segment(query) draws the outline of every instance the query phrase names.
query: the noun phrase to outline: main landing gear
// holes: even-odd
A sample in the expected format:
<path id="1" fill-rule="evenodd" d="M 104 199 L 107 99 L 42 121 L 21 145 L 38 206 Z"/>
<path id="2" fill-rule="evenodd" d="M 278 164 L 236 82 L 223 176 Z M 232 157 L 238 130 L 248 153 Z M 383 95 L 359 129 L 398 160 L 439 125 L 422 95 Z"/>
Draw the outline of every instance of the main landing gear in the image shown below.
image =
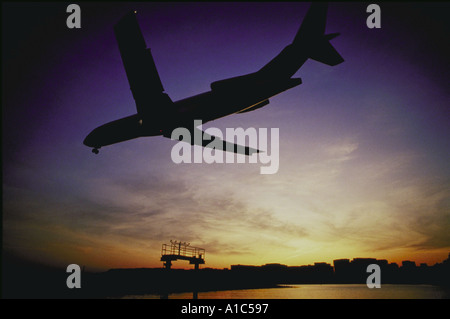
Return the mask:
<path id="1" fill-rule="evenodd" d="M 98 148 L 94 148 L 93 150 L 92 148 L 92 153 L 97 154 L 99 153 L 99 149 Z"/>

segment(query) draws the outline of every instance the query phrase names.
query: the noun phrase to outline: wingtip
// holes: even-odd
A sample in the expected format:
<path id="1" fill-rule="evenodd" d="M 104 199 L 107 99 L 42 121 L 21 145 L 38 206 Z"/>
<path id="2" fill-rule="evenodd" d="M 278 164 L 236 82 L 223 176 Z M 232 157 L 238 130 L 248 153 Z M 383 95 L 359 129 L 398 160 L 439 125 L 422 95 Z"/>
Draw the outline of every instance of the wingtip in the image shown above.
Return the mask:
<path id="1" fill-rule="evenodd" d="M 265 151 L 262 151 L 258 149 L 254 149 L 247 147 L 246 148 L 245 155 L 250 156 L 256 153 L 256 154 L 264 152 Z"/>

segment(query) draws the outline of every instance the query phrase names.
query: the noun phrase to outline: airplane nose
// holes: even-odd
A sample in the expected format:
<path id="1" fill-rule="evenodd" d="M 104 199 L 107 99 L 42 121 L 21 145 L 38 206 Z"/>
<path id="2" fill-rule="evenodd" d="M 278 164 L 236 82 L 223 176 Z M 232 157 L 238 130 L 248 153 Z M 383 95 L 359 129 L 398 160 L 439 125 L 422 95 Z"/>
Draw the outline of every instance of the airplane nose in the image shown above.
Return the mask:
<path id="1" fill-rule="evenodd" d="M 93 142 L 92 131 L 91 133 L 87 135 L 83 142 L 83 144 L 89 147 L 94 147 Z"/>

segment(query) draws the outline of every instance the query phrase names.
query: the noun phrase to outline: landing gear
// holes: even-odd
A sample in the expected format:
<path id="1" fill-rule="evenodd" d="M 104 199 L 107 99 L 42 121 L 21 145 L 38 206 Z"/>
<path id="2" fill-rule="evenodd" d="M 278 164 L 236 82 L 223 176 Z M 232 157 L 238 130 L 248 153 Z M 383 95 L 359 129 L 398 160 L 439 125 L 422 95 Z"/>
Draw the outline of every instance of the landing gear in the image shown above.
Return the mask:
<path id="1" fill-rule="evenodd" d="M 93 150 L 92 148 L 92 152 L 95 154 L 98 154 L 99 152 L 98 148 L 94 148 Z"/>

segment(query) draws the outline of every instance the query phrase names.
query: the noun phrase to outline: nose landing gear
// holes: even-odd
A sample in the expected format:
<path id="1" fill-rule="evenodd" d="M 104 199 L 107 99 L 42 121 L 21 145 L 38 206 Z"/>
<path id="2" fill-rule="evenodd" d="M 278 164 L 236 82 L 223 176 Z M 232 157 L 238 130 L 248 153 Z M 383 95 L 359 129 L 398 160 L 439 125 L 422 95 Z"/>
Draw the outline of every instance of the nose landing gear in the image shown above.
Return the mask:
<path id="1" fill-rule="evenodd" d="M 93 150 L 92 148 L 92 153 L 97 154 L 99 153 L 99 149 L 98 148 L 94 148 Z"/>

